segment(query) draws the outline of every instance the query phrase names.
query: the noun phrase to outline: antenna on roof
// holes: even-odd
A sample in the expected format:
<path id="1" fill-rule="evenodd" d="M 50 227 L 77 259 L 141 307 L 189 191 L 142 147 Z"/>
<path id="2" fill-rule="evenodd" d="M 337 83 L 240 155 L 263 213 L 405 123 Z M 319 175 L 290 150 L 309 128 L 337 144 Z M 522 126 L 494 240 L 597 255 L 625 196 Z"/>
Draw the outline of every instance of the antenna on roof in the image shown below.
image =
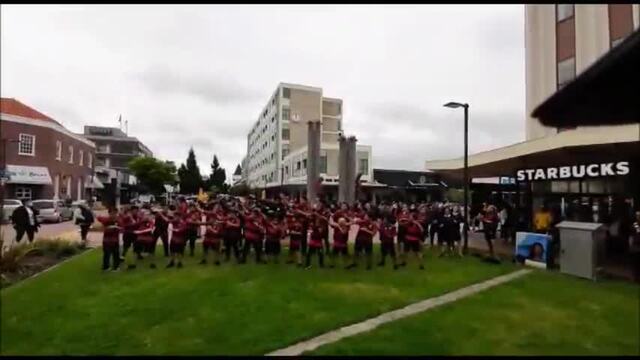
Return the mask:
<path id="1" fill-rule="evenodd" d="M 122 117 L 120 113 L 118 121 L 119 123 L 119 129 L 122 130 Z"/>
<path id="2" fill-rule="evenodd" d="M 128 120 L 125 120 L 125 134 L 128 135 Z"/>

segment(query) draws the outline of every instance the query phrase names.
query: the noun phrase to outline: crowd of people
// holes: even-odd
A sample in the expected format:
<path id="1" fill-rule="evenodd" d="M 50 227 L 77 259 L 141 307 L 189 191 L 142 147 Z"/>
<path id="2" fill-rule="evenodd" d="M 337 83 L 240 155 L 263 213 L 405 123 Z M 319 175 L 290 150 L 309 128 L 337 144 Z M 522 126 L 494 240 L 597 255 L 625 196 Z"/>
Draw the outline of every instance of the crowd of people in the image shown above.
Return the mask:
<path id="1" fill-rule="evenodd" d="M 318 202 L 312 205 L 303 199 L 291 199 L 283 195 L 277 199 L 265 200 L 230 198 L 218 198 L 205 202 L 187 203 L 186 199 L 179 199 L 177 204 L 159 208 L 130 206 L 119 210 L 109 209 L 107 216 L 98 216 L 97 220 L 103 225 L 103 270 L 116 270 L 128 258 L 126 269 L 133 269 L 147 261 L 150 268 L 156 268 L 155 253 L 159 239 L 162 245 L 168 268 L 181 268 L 187 247 L 189 256 L 194 256 L 198 237 L 202 237 L 202 264 L 212 263 L 216 265 L 233 260 L 240 264 L 247 263 L 250 252 L 254 254 L 256 263 L 279 263 L 283 244 L 288 244 L 287 264 L 294 264 L 309 269 L 315 259 L 320 267 L 343 267 L 347 269 L 357 268 L 363 262 L 367 269 L 373 268 L 373 239 L 378 235 L 381 249 L 377 265 L 384 266 L 389 258 L 394 269 L 406 266 L 409 257 L 415 258 L 419 269 L 424 269 L 423 244 L 441 248 L 439 256 L 450 255 L 462 256 L 461 235 L 465 228 L 461 207 L 454 204 L 430 203 L 411 204 L 399 203 L 357 203 L 353 205 Z M 355 234 L 353 255 L 349 253 L 350 234 Z"/>

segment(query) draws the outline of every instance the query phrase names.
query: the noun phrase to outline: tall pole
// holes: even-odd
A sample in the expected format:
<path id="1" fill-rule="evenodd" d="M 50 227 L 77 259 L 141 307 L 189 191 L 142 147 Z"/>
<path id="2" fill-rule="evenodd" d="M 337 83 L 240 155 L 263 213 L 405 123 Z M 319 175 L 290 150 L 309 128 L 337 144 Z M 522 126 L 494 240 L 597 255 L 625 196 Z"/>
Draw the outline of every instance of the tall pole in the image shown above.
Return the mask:
<path id="1" fill-rule="evenodd" d="M 466 255 L 468 249 L 468 217 L 469 213 L 468 202 L 469 182 L 468 173 L 468 111 L 469 105 L 465 103 L 464 110 L 464 175 L 463 173 L 464 181 L 464 228 L 463 226 L 464 245 L 463 249 Z"/>

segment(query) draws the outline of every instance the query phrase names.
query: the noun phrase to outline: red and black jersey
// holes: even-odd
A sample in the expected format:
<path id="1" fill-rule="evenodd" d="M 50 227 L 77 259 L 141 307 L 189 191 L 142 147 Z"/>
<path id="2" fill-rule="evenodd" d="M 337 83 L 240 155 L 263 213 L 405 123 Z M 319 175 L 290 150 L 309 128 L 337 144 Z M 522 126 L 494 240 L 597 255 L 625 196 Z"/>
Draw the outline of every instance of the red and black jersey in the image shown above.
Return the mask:
<path id="1" fill-rule="evenodd" d="M 138 230 L 134 231 L 137 236 L 137 241 L 141 242 L 142 243 L 152 243 L 153 241 L 153 237 L 152 233 L 154 226 L 153 222 L 149 220 L 144 220 L 140 222 L 140 227 L 139 225 Z"/>
<path id="2" fill-rule="evenodd" d="M 104 227 L 103 232 L 103 242 L 110 244 L 118 244 L 119 240 L 119 236 L 120 230 L 115 226 L 118 226 L 119 220 L 117 216 L 113 217 L 109 216 L 98 216 L 97 219 Z"/>
<path id="3" fill-rule="evenodd" d="M 382 243 L 393 243 L 397 232 L 394 224 L 385 224 L 381 227 L 380 232 L 380 239 Z"/>
<path id="4" fill-rule="evenodd" d="M 204 236 L 204 240 L 207 241 L 218 241 L 222 238 L 224 233 L 224 229 L 223 225 L 218 223 L 214 223 L 213 225 L 208 225 L 206 228 Z"/>
<path id="5" fill-rule="evenodd" d="M 118 222 L 120 227 L 123 228 L 123 233 L 133 233 L 138 229 L 139 223 L 138 219 L 132 215 L 123 215 L 119 217 Z"/>
<path id="6" fill-rule="evenodd" d="M 309 246 L 311 248 L 322 248 L 324 231 L 320 225 L 314 224 L 311 228 L 311 233 L 310 237 Z"/>
<path id="7" fill-rule="evenodd" d="M 224 222 L 225 220 L 224 229 L 224 236 L 231 239 L 239 239 L 241 235 L 241 224 L 240 219 L 235 214 L 231 213 L 225 217 Z"/>
<path id="8" fill-rule="evenodd" d="M 283 226 L 279 224 L 276 224 L 272 222 L 268 221 L 267 223 L 266 230 L 266 240 L 275 242 L 280 241 L 284 234 Z"/>
<path id="9" fill-rule="evenodd" d="M 407 226 L 406 229 L 406 233 L 405 237 L 406 241 L 421 241 L 421 240 L 423 236 L 423 231 L 420 227 L 419 225 L 414 222 L 410 222 Z"/>
<path id="10" fill-rule="evenodd" d="M 373 221 L 369 220 L 360 220 L 356 223 L 360 226 L 356 237 L 356 241 L 371 242 L 373 238 L 373 234 L 377 231 L 377 226 Z M 368 232 L 362 230 L 368 230 Z"/>
<path id="11" fill-rule="evenodd" d="M 348 240 L 349 236 L 349 225 L 344 228 L 343 228 L 339 226 L 334 226 L 333 241 L 333 246 L 337 248 L 343 248 L 347 247 Z"/>
<path id="12" fill-rule="evenodd" d="M 244 224 L 244 233 L 246 241 L 261 241 L 263 237 L 263 230 L 261 229 L 262 225 L 262 220 L 260 217 L 252 216 L 246 216 Z"/>
<path id="13" fill-rule="evenodd" d="M 303 225 L 301 221 L 297 219 L 293 219 L 288 225 L 288 231 L 291 238 L 291 240 L 298 241 L 302 240 L 306 234 L 305 234 Z"/>
<path id="14" fill-rule="evenodd" d="M 349 217 L 349 212 L 345 210 L 339 209 L 333 213 L 332 218 L 335 221 L 333 222 L 338 222 L 339 219 L 342 218 L 348 219 Z"/>
<path id="15" fill-rule="evenodd" d="M 188 228 L 187 223 L 182 219 L 178 218 L 172 222 L 173 227 L 172 230 L 172 236 L 171 241 L 177 243 L 184 243 L 186 234 Z"/>

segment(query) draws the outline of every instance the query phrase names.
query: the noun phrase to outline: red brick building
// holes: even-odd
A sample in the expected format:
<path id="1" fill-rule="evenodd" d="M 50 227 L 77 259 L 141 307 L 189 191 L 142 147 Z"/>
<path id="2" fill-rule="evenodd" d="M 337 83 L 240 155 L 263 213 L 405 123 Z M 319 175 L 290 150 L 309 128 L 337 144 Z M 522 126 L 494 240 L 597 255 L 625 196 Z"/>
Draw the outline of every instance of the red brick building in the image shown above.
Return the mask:
<path id="1" fill-rule="evenodd" d="M 48 116 L 12 98 L 0 98 L 0 170 L 8 179 L 5 185 L 4 197 L 18 199 L 68 199 L 77 200 L 90 198 L 90 189 L 95 185 L 94 172 L 95 146 L 92 142 L 68 130 L 55 120 Z"/>

